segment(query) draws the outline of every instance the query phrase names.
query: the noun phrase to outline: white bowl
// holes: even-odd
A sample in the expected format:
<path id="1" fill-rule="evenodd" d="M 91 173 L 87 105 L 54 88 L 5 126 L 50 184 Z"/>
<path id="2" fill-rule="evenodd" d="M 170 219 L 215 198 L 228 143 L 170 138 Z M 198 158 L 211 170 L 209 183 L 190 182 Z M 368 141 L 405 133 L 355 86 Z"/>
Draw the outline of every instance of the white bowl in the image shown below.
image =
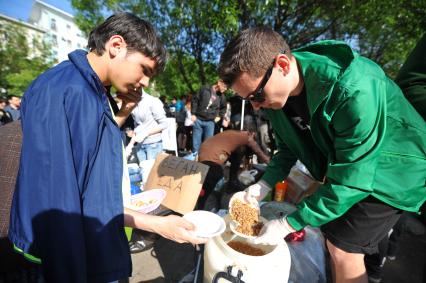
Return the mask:
<path id="1" fill-rule="evenodd" d="M 131 200 L 129 208 L 144 213 L 148 213 L 158 208 L 164 199 L 166 195 L 166 191 L 163 189 L 150 189 L 137 194 L 131 196 Z"/>
<path id="2" fill-rule="evenodd" d="M 190 232 L 194 235 L 200 237 L 209 238 L 214 237 L 221 234 L 225 231 L 226 225 L 224 221 L 221 217 L 214 213 L 208 211 L 196 210 L 194 211 L 184 214 L 183 218 L 195 225 L 195 230 Z"/>

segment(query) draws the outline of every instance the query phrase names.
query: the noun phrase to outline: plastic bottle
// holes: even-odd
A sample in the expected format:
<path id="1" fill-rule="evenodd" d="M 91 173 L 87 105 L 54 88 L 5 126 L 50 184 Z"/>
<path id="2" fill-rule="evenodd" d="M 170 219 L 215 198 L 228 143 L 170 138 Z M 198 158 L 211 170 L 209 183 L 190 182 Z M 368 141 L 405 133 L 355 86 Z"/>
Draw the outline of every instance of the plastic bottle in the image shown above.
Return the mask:
<path id="1" fill-rule="evenodd" d="M 288 184 L 286 180 L 284 180 L 284 181 L 276 183 L 275 187 L 275 191 L 274 200 L 278 202 L 283 202 L 285 198 L 285 194 L 287 189 Z"/>

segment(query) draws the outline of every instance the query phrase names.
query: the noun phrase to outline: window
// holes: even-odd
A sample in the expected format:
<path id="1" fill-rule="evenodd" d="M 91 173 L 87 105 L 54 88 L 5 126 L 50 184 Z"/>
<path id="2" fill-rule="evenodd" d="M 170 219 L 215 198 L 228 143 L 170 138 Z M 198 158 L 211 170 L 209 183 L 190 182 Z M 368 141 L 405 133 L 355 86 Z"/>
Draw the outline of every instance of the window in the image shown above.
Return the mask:
<path id="1" fill-rule="evenodd" d="M 67 45 L 70 49 L 72 47 L 71 40 L 67 40 Z"/>
<path id="2" fill-rule="evenodd" d="M 68 23 L 66 26 L 69 31 L 71 28 L 71 27 Z"/>
<path id="3" fill-rule="evenodd" d="M 57 36 L 56 35 L 52 35 L 52 41 L 53 45 L 57 46 L 58 45 Z"/>
<path id="4" fill-rule="evenodd" d="M 52 30 L 56 31 L 57 27 L 56 26 L 56 19 L 52 18 L 50 22 L 50 26 Z"/>

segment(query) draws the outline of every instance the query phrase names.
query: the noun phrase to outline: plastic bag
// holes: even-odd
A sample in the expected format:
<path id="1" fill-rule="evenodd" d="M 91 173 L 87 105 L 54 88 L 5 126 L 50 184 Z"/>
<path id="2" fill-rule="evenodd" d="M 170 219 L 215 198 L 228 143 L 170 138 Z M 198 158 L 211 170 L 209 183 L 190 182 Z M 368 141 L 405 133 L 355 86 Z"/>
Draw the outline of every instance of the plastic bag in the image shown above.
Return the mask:
<path id="1" fill-rule="evenodd" d="M 238 180 L 242 183 L 247 186 L 255 182 L 255 176 L 257 175 L 258 171 L 255 169 L 251 170 L 248 170 L 241 172 L 239 176 L 238 175 Z"/>
<path id="2" fill-rule="evenodd" d="M 288 282 L 293 283 L 307 282 L 312 283 L 326 283 L 326 273 L 325 250 L 324 239 L 320 230 L 317 228 L 307 226 L 305 229 L 305 233 L 304 240 L 299 242 L 287 242 L 291 256 L 291 265 L 290 276 Z M 279 218 L 291 213 L 296 210 L 295 206 L 289 203 L 283 202 L 269 202 L 267 203 L 261 204 L 261 215 L 267 219 L 270 220 Z"/>
<path id="3" fill-rule="evenodd" d="M 323 236 L 318 228 L 306 227 L 304 232 L 306 232 L 304 241 L 300 242 L 294 242 L 288 243 L 292 261 L 290 272 L 289 283 L 292 282 L 297 283 L 302 282 L 323 283 L 327 282 L 326 275 L 325 249 Z"/>

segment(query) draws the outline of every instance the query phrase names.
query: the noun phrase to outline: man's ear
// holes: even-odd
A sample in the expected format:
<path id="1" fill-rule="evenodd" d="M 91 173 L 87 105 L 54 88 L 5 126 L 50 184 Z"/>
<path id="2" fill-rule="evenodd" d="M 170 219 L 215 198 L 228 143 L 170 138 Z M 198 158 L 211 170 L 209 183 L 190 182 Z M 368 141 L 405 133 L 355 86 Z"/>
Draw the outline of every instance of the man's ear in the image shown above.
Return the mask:
<path id="1" fill-rule="evenodd" d="M 106 50 L 110 56 L 111 57 L 115 57 L 121 52 L 125 52 L 126 44 L 123 37 L 119 35 L 113 35 L 107 42 L 105 45 Z"/>
<path id="2" fill-rule="evenodd" d="M 283 75 L 287 75 L 290 71 L 290 59 L 287 55 L 283 54 L 278 54 L 275 60 L 275 66 L 278 67 L 283 74 Z"/>

